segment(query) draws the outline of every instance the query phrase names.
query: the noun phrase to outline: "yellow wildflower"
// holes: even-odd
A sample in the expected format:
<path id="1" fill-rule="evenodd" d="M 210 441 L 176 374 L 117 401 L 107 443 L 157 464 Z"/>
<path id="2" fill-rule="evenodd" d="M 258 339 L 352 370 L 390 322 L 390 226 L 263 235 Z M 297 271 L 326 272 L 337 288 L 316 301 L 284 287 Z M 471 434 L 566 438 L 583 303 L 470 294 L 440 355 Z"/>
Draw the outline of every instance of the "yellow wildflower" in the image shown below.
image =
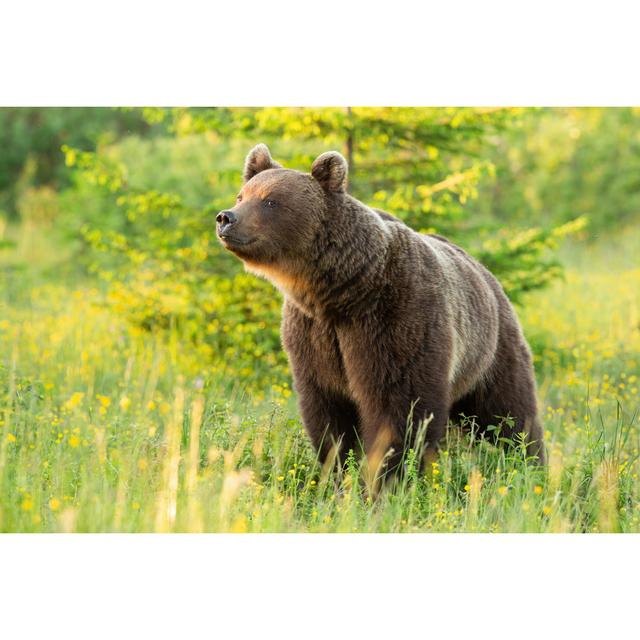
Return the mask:
<path id="1" fill-rule="evenodd" d="M 102 406 L 102 407 L 107 408 L 109 407 L 111 403 L 111 399 L 109 397 L 98 394 L 96 397 Z"/>
<path id="2" fill-rule="evenodd" d="M 85 396 L 84 392 L 74 392 L 70 398 L 68 399 L 64 405 L 65 408 L 70 410 L 75 408 L 81 403 Z"/>
<path id="3" fill-rule="evenodd" d="M 245 533 L 247 530 L 247 524 L 245 516 L 240 516 L 232 523 L 230 530 L 231 533 Z"/>

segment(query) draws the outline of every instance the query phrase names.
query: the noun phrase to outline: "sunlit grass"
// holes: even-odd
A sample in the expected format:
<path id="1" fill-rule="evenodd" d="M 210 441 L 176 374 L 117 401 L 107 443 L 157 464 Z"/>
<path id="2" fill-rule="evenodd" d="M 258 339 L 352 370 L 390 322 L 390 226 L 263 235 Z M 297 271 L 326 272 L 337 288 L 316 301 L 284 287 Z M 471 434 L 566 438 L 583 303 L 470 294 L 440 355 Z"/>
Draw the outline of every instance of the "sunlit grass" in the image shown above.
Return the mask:
<path id="1" fill-rule="evenodd" d="M 640 381 L 640 270 L 628 259 L 610 265 L 601 255 L 585 261 L 582 249 L 571 254 L 566 280 L 529 298 L 520 315 L 535 350 L 542 412 L 548 442 L 549 464 L 547 472 L 523 464 L 517 451 L 502 451 L 452 429 L 437 462 L 424 474 L 418 472 L 411 452 L 402 484 L 372 500 L 363 489 L 361 463 L 353 457 L 342 474 L 318 467 L 298 419 L 290 387 L 277 383 L 271 389 L 255 388 L 234 369 L 234 361 L 211 365 L 208 351 L 181 339 L 177 331 L 161 337 L 131 327 L 100 305 L 100 293 L 90 286 L 69 287 L 47 283 L 25 289 L 14 271 L 4 278 L 0 317 L 0 531 L 343 531 L 521 531 L 640 531 L 639 435 Z"/>

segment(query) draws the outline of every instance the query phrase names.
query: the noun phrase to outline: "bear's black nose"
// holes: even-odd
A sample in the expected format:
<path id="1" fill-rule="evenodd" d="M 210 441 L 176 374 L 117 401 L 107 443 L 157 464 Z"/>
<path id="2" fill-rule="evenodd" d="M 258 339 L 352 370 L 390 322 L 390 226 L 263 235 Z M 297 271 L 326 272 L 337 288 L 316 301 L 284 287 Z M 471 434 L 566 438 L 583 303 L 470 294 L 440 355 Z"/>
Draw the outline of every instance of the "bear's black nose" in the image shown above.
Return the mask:
<path id="1" fill-rule="evenodd" d="M 226 210 L 220 212 L 216 217 L 217 224 L 220 224 L 221 228 L 234 223 L 238 220 L 235 215 L 231 210 Z"/>

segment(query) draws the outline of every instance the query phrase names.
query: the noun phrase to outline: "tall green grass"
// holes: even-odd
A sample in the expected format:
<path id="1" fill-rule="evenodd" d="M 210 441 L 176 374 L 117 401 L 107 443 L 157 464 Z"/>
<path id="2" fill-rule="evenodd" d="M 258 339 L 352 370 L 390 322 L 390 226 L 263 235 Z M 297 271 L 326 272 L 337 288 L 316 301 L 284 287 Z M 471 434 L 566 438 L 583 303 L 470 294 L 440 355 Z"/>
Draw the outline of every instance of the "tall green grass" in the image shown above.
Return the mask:
<path id="1" fill-rule="evenodd" d="M 295 399 L 288 385 L 258 388 L 234 375 L 233 362 L 212 369 L 201 346 L 183 340 L 177 329 L 157 336 L 129 326 L 101 305 L 101 293 L 88 282 L 66 283 L 56 276 L 56 267 L 32 265 L 17 271 L 5 258 L 0 283 L 0 530 L 18 532 L 67 531 L 407 532 L 420 531 L 544 532 L 640 531 L 639 435 L 640 379 L 640 269 L 634 264 L 628 238 L 619 245 L 616 259 L 587 247 L 573 247 L 565 257 L 569 265 L 566 280 L 529 298 L 519 314 L 535 350 L 541 406 L 550 463 L 545 471 L 525 464 L 517 449 L 499 449 L 474 439 L 472 434 L 451 428 L 438 460 L 422 474 L 415 463 L 417 452 L 408 452 L 407 469 L 401 483 L 372 500 L 365 489 L 363 462 L 352 456 L 343 472 L 318 466 L 295 410 Z"/>

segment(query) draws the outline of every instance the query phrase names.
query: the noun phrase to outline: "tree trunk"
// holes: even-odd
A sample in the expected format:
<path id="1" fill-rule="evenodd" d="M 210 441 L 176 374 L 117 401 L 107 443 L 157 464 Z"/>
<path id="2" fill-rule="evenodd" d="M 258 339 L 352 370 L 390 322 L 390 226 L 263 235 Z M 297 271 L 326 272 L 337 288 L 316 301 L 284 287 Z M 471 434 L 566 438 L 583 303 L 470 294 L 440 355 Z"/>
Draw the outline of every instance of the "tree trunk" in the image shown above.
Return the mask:
<path id="1" fill-rule="evenodd" d="M 353 131 L 351 127 L 349 127 L 347 135 L 346 144 L 346 153 L 348 165 L 349 176 L 352 176 L 354 169 L 354 162 L 353 158 L 354 146 L 354 135 Z M 351 118 L 352 112 L 351 107 L 346 107 L 346 112 L 349 119 L 349 125 L 351 122 Z"/>

